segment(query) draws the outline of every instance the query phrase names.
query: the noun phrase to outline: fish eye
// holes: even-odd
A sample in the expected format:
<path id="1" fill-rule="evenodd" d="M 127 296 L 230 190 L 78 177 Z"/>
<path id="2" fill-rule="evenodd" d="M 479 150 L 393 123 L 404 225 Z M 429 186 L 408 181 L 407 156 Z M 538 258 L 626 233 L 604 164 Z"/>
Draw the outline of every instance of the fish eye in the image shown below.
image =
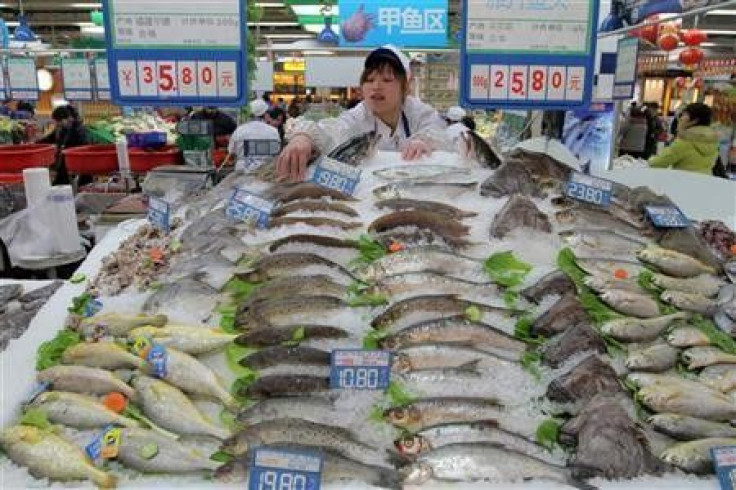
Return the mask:
<path id="1" fill-rule="evenodd" d="M 389 416 L 395 419 L 400 420 L 405 418 L 406 416 L 405 412 L 403 408 L 394 408 L 389 410 Z"/>
<path id="2" fill-rule="evenodd" d="M 409 436 L 405 436 L 402 441 L 402 445 L 406 448 L 411 449 L 414 445 L 414 441 L 413 437 Z"/>

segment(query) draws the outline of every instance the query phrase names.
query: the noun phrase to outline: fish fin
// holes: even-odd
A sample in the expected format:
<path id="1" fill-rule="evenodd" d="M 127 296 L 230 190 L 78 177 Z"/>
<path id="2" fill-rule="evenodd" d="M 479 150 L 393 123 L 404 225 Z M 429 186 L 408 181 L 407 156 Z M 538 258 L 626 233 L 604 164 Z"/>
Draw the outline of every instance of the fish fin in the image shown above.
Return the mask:
<path id="1" fill-rule="evenodd" d="M 458 367 L 458 371 L 460 371 L 475 374 L 479 376 L 481 375 L 479 368 L 479 364 L 481 361 L 481 359 L 476 359 L 463 364 Z"/>

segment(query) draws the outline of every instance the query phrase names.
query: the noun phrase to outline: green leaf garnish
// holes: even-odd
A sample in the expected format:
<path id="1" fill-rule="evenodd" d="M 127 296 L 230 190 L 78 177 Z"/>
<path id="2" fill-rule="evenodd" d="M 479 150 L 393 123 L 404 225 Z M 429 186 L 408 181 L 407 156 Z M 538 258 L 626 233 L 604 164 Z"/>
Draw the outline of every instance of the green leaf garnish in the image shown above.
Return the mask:
<path id="1" fill-rule="evenodd" d="M 387 254 L 386 250 L 382 244 L 374 239 L 369 235 L 363 234 L 360 237 L 357 243 L 359 254 L 359 256 L 351 261 L 349 265 L 352 267 L 356 266 L 369 264 L 381 258 Z"/>
<path id="2" fill-rule="evenodd" d="M 356 296 L 350 296 L 347 301 L 348 305 L 352 307 L 369 306 L 378 306 L 387 304 L 389 301 L 385 296 L 378 294 L 361 294 Z"/>
<path id="3" fill-rule="evenodd" d="M 375 350 L 380 349 L 380 342 L 390 334 L 387 330 L 373 330 L 368 333 L 364 339 L 363 344 L 363 348 L 367 350 Z"/>
<path id="4" fill-rule="evenodd" d="M 282 343 L 283 346 L 291 347 L 295 347 L 299 346 L 306 336 L 305 327 L 301 326 L 294 330 L 291 339 Z"/>
<path id="5" fill-rule="evenodd" d="M 517 303 L 520 298 L 520 293 L 513 290 L 509 289 L 504 292 L 503 297 L 504 302 L 507 307 L 511 308 L 515 307 Z"/>
<path id="6" fill-rule="evenodd" d="M 81 273 L 76 273 L 68 280 L 73 284 L 78 284 L 86 280 L 86 275 Z"/>
<path id="7" fill-rule="evenodd" d="M 688 322 L 693 326 L 697 328 L 707 336 L 711 344 L 730 354 L 736 354 L 736 341 L 728 334 L 719 329 L 713 322 L 700 315 L 696 315 Z"/>
<path id="8" fill-rule="evenodd" d="M 70 347 L 80 343 L 82 340 L 80 334 L 68 329 L 61 329 L 52 340 L 44 342 L 38 347 L 36 358 L 36 369 L 39 371 L 52 367 L 60 363 L 63 353 Z"/>
<path id="9" fill-rule="evenodd" d="M 231 393 L 239 402 L 244 403 L 250 402 L 246 396 L 240 394 L 241 392 L 245 392 L 249 386 L 253 384 L 257 380 L 259 376 L 257 371 L 250 370 L 250 373 L 239 378 L 234 381 L 231 388 Z"/>
<path id="10" fill-rule="evenodd" d="M 256 351 L 256 349 L 240 346 L 234 343 L 229 343 L 224 350 L 227 367 L 238 377 L 246 377 L 251 376 L 254 371 L 241 365 L 239 362 L 248 355 Z"/>
<path id="11" fill-rule="evenodd" d="M 213 461 L 223 463 L 223 464 L 228 463 L 235 459 L 235 457 L 234 456 L 230 454 L 220 450 L 212 454 L 210 458 Z"/>
<path id="12" fill-rule="evenodd" d="M 239 279 L 234 277 L 226 284 L 223 290 L 230 294 L 236 304 L 241 302 L 250 296 L 254 291 L 260 287 L 261 283 L 253 283 Z"/>
<path id="13" fill-rule="evenodd" d="M 347 291 L 349 296 L 360 296 L 363 292 L 369 285 L 361 281 L 355 280 L 348 286 Z"/>
<path id="14" fill-rule="evenodd" d="M 384 408 L 376 404 L 372 409 L 369 416 L 369 420 L 373 422 L 384 423 L 386 422 L 384 415 Z"/>
<path id="15" fill-rule="evenodd" d="M 408 405 L 414 401 L 414 398 L 404 391 L 402 387 L 397 382 L 391 381 L 387 390 L 387 394 L 393 406 L 403 406 Z"/>
<path id="16" fill-rule="evenodd" d="M 541 378 L 541 372 L 539 367 L 541 359 L 541 355 L 535 351 L 527 351 L 522 355 L 521 362 L 522 367 L 534 377 L 538 382 Z"/>
<path id="17" fill-rule="evenodd" d="M 170 250 L 175 253 L 179 251 L 182 247 L 182 242 L 179 240 L 174 240 L 170 241 L 169 248 Z"/>
<path id="18" fill-rule="evenodd" d="M 480 309 L 475 305 L 471 305 L 464 310 L 464 315 L 466 319 L 472 322 L 479 322 L 482 318 L 482 313 Z"/>
<path id="19" fill-rule="evenodd" d="M 547 419 L 539 425 L 536 431 L 536 441 L 541 445 L 551 451 L 558 443 L 558 441 L 561 425 L 560 423 L 553 419 Z"/>
<path id="20" fill-rule="evenodd" d="M 90 301 L 94 300 L 94 296 L 88 292 L 86 292 L 72 299 L 72 305 L 67 309 L 69 313 L 75 314 L 81 316 L 83 316 L 87 305 Z"/>
<path id="21" fill-rule="evenodd" d="M 32 426 L 44 431 L 52 428 L 52 425 L 49 421 L 45 412 L 39 409 L 35 408 L 31 408 L 26 410 L 20 420 L 20 424 L 23 425 Z"/>
<path id="22" fill-rule="evenodd" d="M 521 284 L 532 269 L 531 265 L 516 259 L 511 251 L 497 253 L 490 256 L 484 263 L 484 270 L 494 282 L 502 286 L 511 287 L 517 286 Z"/>
<path id="23" fill-rule="evenodd" d="M 559 269 L 567 275 L 575 284 L 578 290 L 584 289 L 584 281 L 586 274 L 577 264 L 575 254 L 570 248 L 566 247 L 561 250 L 558 254 L 556 263 Z"/>
<path id="24" fill-rule="evenodd" d="M 521 340 L 525 340 L 533 338 L 531 333 L 534 322 L 533 317 L 529 314 L 523 314 L 517 321 L 515 325 L 514 333 L 514 337 L 515 337 Z"/>

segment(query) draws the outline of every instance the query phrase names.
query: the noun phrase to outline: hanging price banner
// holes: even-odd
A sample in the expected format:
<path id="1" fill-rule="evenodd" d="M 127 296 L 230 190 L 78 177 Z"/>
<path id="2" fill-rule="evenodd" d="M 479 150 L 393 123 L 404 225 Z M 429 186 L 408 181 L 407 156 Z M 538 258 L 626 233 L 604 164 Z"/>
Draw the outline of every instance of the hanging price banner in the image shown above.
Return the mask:
<path id="1" fill-rule="evenodd" d="M 88 101 L 92 100 L 92 85 L 91 68 L 89 62 L 85 59 L 62 59 L 62 74 L 64 86 L 64 95 L 67 100 L 74 101 Z"/>
<path id="2" fill-rule="evenodd" d="M 30 58 L 8 58 L 7 62 L 10 97 L 19 100 L 38 100 L 39 96 L 38 80 L 35 60 Z"/>
<path id="3" fill-rule="evenodd" d="M 3 60 L 0 57 L 0 96 L 4 100 L 8 98 L 7 83 L 5 77 L 5 69 Z"/>
<path id="4" fill-rule="evenodd" d="M 690 223 L 688 219 L 677 206 L 645 206 L 645 212 L 655 227 L 660 228 L 686 228 L 690 226 Z"/>
<path id="5" fill-rule="evenodd" d="M 361 170 L 333 159 L 325 156 L 319 159 L 315 167 L 314 173 L 312 180 L 315 184 L 341 192 L 350 195 L 354 193 L 361 176 Z"/>
<path id="6" fill-rule="evenodd" d="M 387 351 L 343 350 L 333 350 L 331 358 L 330 388 L 336 389 L 385 390 L 388 386 L 390 381 L 391 363 L 391 353 Z"/>
<path id="7" fill-rule="evenodd" d="M 95 68 L 96 90 L 96 95 L 98 100 L 111 100 L 109 72 L 107 59 L 96 59 L 94 64 Z"/>
<path id="8" fill-rule="evenodd" d="M 609 181 L 574 172 L 566 186 L 566 195 L 578 200 L 598 205 L 605 208 L 610 205 L 612 190 L 612 183 Z"/>
<path id="9" fill-rule="evenodd" d="M 234 191 L 226 207 L 225 212 L 227 217 L 237 221 L 241 221 L 245 222 L 252 221 L 258 228 L 263 229 L 268 227 L 271 214 L 276 204 L 261 197 L 239 188 Z"/>
<path id="10" fill-rule="evenodd" d="M 319 454 L 280 448 L 258 447 L 253 449 L 250 464 L 249 483 L 248 490 L 280 490 L 284 489 L 297 490 L 319 490 L 321 485 L 321 475 L 323 460 Z"/>

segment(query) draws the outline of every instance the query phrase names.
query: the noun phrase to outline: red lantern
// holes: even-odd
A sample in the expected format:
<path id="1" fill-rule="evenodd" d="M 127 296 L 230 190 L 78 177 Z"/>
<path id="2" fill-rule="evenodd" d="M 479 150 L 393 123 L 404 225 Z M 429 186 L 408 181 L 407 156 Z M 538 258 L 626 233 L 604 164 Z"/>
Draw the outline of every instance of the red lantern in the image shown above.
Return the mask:
<path id="1" fill-rule="evenodd" d="M 638 33 L 640 38 L 649 42 L 656 45 L 657 36 L 659 29 L 658 25 L 654 24 L 645 24 L 642 28 L 638 30 Z"/>
<path id="2" fill-rule="evenodd" d="M 687 48 L 680 52 L 679 57 L 679 61 L 684 65 L 695 65 L 704 59 L 704 54 L 702 50 L 698 48 Z"/>
<path id="3" fill-rule="evenodd" d="M 677 35 L 669 33 L 670 34 L 665 34 L 659 37 L 657 41 L 657 45 L 664 51 L 671 51 L 677 48 L 679 43 L 679 39 Z"/>
<path id="4" fill-rule="evenodd" d="M 699 29 L 690 29 L 688 30 L 682 31 L 680 36 L 682 41 L 685 45 L 693 47 L 699 45 L 703 42 L 707 40 L 707 34 Z"/>

